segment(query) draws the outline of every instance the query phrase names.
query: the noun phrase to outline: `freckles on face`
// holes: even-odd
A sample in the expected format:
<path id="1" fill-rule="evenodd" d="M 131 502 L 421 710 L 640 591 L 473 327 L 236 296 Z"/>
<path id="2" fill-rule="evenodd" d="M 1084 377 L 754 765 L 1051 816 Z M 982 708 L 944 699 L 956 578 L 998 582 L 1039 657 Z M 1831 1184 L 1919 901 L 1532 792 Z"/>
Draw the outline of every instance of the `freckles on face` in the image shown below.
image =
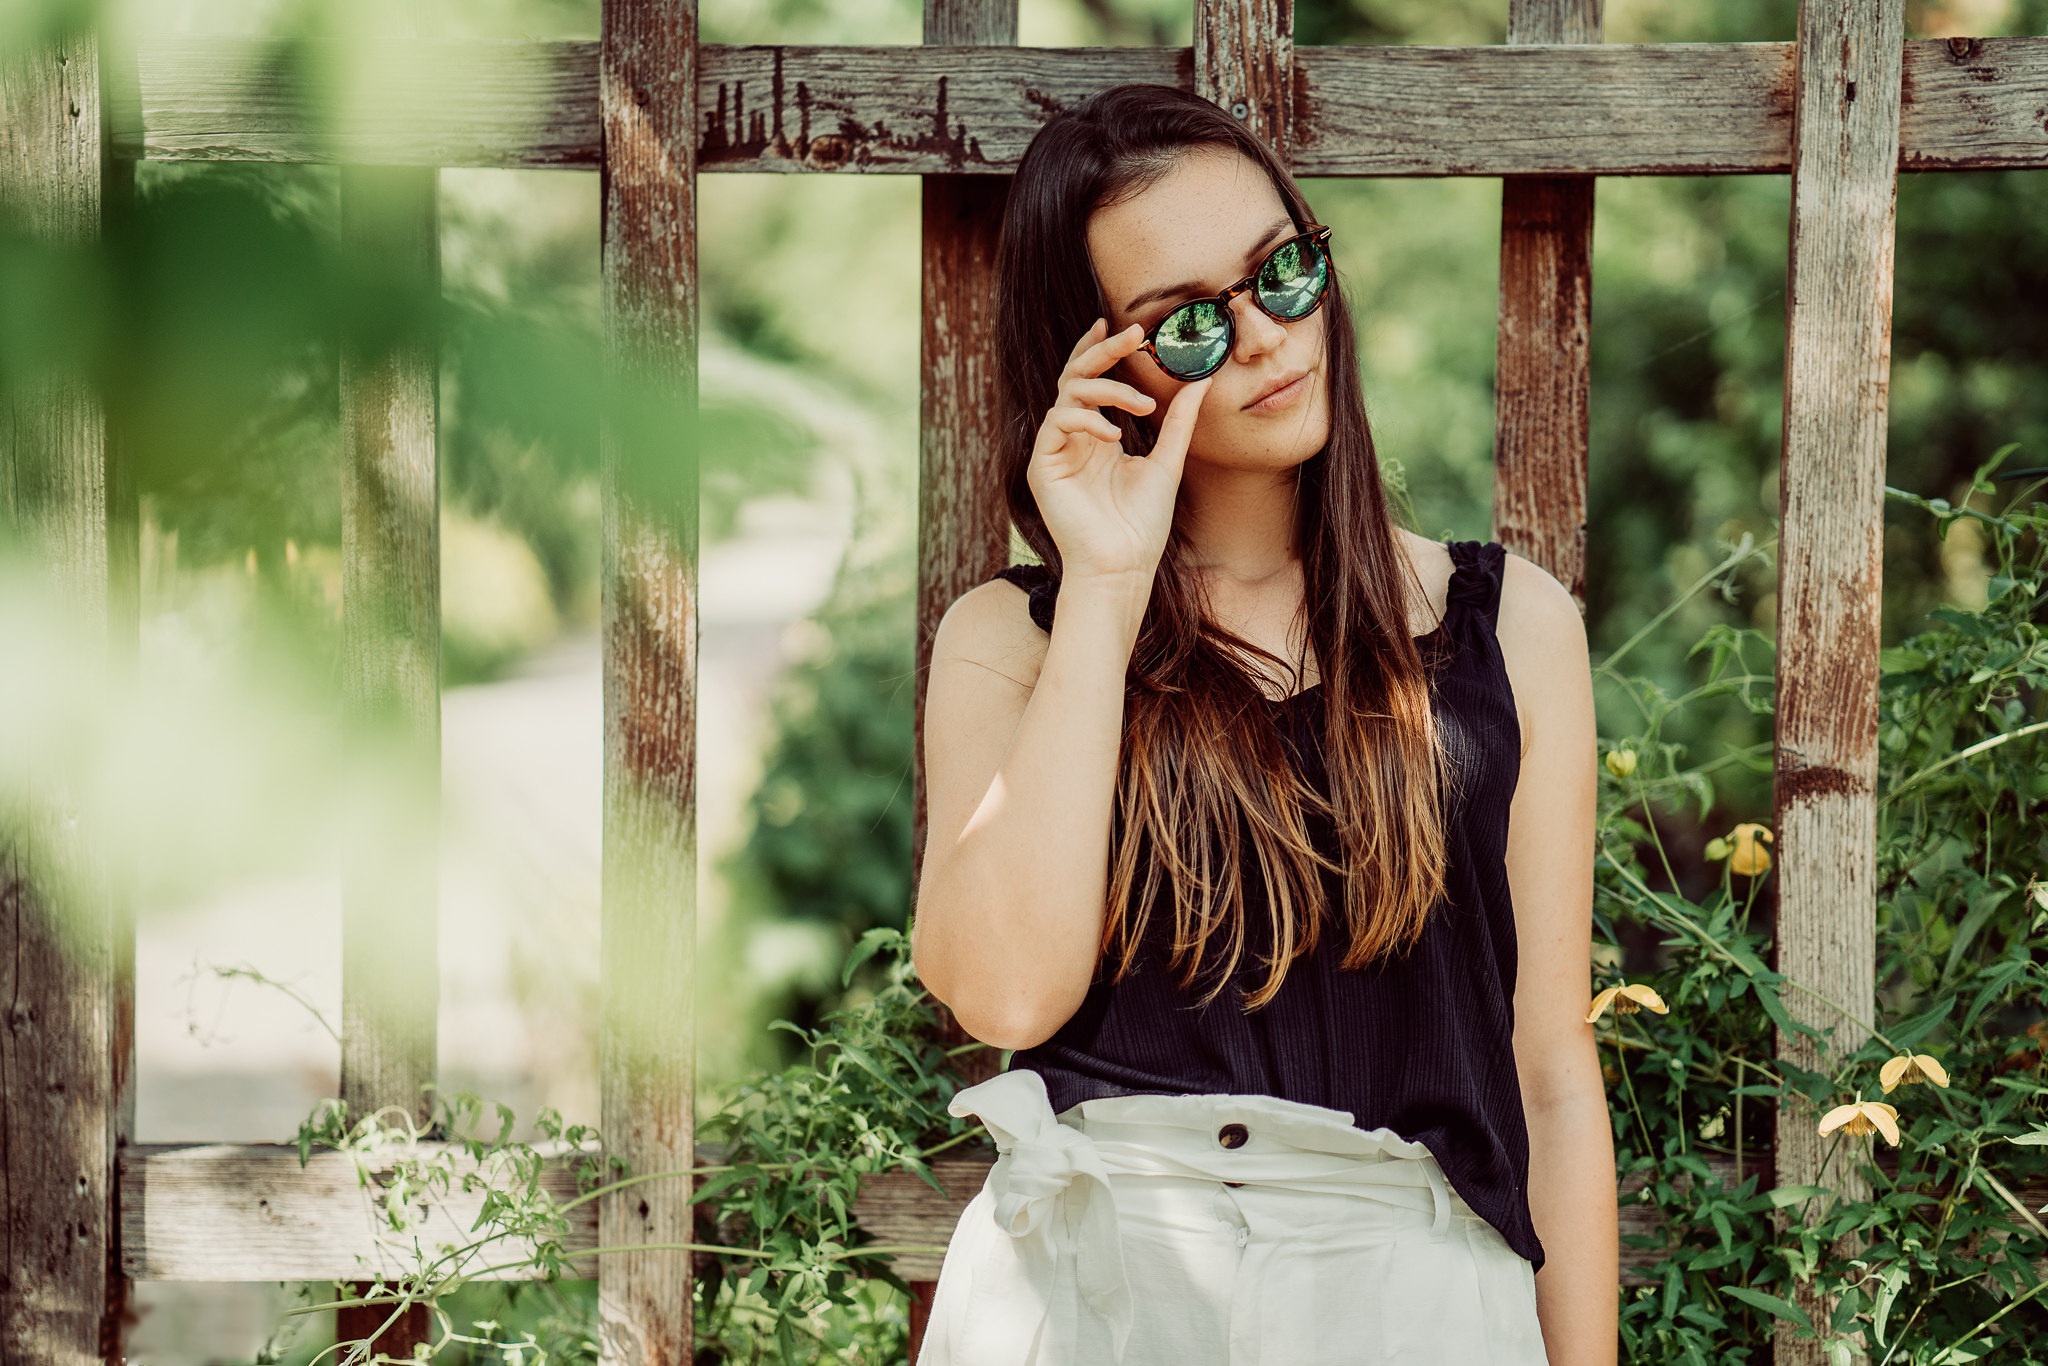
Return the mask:
<path id="1" fill-rule="evenodd" d="M 1217 294 L 1254 271 L 1272 248 L 1300 230 L 1262 167 L 1233 150 L 1204 149 L 1185 155 L 1169 172 L 1130 199 L 1097 210 L 1087 225 L 1088 248 L 1107 306 L 1111 333 L 1137 324 L 1146 334 L 1178 305 Z M 1328 425 L 1324 370 L 1327 306 L 1292 322 L 1273 318 L 1246 293 L 1231 301 L 1232 348 L 1203 400 L 1196 428 L 1204 447 L 1293 444 Z M 1167 374 L 1148 353 L 1134 350 L 1108 373 L 1154 400 L 1151 422 L 1155 426 L 1187 383 Z M 1277 381 L 1306 370 L 1311 372 L 1292 398 L 1277 409 L 1252 411 L 1248 406 Z"/>

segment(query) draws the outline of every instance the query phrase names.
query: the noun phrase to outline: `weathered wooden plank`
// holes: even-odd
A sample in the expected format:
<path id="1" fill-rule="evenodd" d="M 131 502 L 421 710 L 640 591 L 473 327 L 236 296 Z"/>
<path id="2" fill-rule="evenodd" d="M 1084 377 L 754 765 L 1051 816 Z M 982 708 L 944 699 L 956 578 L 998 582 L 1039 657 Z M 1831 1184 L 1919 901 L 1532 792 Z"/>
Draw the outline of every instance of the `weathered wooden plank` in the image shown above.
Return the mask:
<path id="1" fill-rule="evenodd" d="M 1776 1055 L 1801 1069 L 1828 1073 L 1865 1040 L 1874 1019 L 1876 780 L 1883 514 L 1896 192 L 1900 130 L 1902 0 L 1801 0 L 1799 24 L 1781 475 L 1775 734 L 1776 968 L 1810 990 L 1785 994 L 1793 1018 L 1834 1033 L 1828 1046 L 1777 1031 Z M 1851 1200 L 1869 1197 L 1852 1145 L 1817 1136 L 1815 1105 L 1796 1094 L 1779 1105 L 1774 1147 L 1780 1182 L 1824 1184 Z M 1781 1319 L 1774 1340 L 1778 1366 L 1818 1366 L 1829 1359 L 1822 1342 L 1798 1340 Z M 1828 1322 L 1834 1304 L 1800 1290 L 1794 1296 L 1816 1323 Z M 1838 1260 L 1854 1256 L 1862 1240 L 1852 1236 L 1833 1251 Z M 1854 1017 L 1846 1020 L 1819 1000 L 1833 1001 Z"/>
<path id="2" fill-rule="evenodd" d="M 2041 168 L 2048 139 L 2048 40 L 2040 37 L 2000 38 L 1954 38 L 1905 42 L 1902 50 L 1899 169 L 1907 171 Z"/>
<path id="3" fill-rule="evenodd" d="M 380 1243 L 372 1197 L 358 1186 L 352 1157 L 317 1151 L 302 1170 L 295 1147 L 287 1144 L 219 1145 L 140 1145 L 124 1150 L 120 1162 L 122 1268 L 138 1280 L 199 1281 L 335 1280 L 400 1269 L 406 1263 L 391 1243 Z M 863 1235 L 874 1243 L 934 1249 L 890 1258 L 896 1273 L 912 1281 L 933 1279 L 963 1208 L 984 1183 L 995 1154 L 983 1143 L 932 1161 L 943 1196 L 906 1171 L 865 1180 L 853 1208 Z M 1644 1271 L 1660 1265 L 1662 1241 L 1716 1239 L 1711 1230 L 1670 1229 L 1637 1198 L 1643 1181 L 1634 1177 L 1618 1185 L 1625 1284 L 1648 1284 Z M 421 1243 L 431 1251 L 439 1238 L 470 1240 L 481 1197 L 454 1191 L 442 1208 L 432 1210 Z M 542 1190 L 563 1205 L 576 1196 L 572 1163 L 596 1150 L 543 1145 Z M 598 1246 L 594 1203 L 571 1209 L 564 1248 L 578 1254 Z M 1768 1153 L 1745 1153 L 1742 1170 L 1766 1190 L 1777 1184 Z M 1734 1155 L 1706 1150 L 1702 1154 L 1717 1184 L 1736 1185 Z M 414 1155 L 430 1159 L 449 1154 L 458 1173 L 474 1168 L 447 1144 L 424 1141 Z M 2048 1179 L 2014 1188 L 2019 1201 L 2029 1209 L 2048 1201 Z M 524 1243 L 507 1239 L 490 1244 L 489 1262 L 510 1261 L 523 1254 Z M 1896 1176 L 1898 1152 L 1880 1143 L 1872 1150 L 1879 1171 Z M 694 1156 L 706 1168 L 724 1162 L 723 1144 L 701 1143 Z M 1633 1235 L 1658 1239 L 1648 1250 L 1627 1245 Z M 370 1164 L 379 1177 L 391 1169 L 388 1154 Z M 1929 1184 L 1922 1193 L 1945 1199 L 1949 1187 Z M 592 1259 L 572 1262 L 579 1274 L 588 1275 Z M 479 1279 L 513 1279 L 515 1273 L 501 1270 Z M 708 1179 L 701 1169 L 692 1175 L 693 1188 Z"/>
<path id="4" fill-rule="evenodd" d="M 1291 156 L 1297 91 L 1294 63 L 1293 0 L 1197 0 L 1193 38 L 1194 92 L 1237 117 L 1287 164 Z"/>
<path id="5" fill-rule="evenodd" d="M 344 444 L 342 670 L 345 718 L 368 750 L 380 756 L 380 782 L 365 811 L 343 878 L 341 1094 L 354 1115 L 396 1105 L 423 1125 L 430 1117 L 425 1085 L 435 1079 L 438 984 L 438 810 L 440 763 L 439 507 L 437 465 L 437 358 L 425 342 L 405 338 L 392 347 L 349 337 L 341 349 L 340 410 Z M 340 178 L 340 236 L 354 270 L 433 294 L 438 291 L 436 172 L 433 168 L 343 166 Z"/>
<path id="6" fill-rule="evenodd" d="M 412 1238 L 427 1256 L 439 1256 L 443 1242 L 461 1249 L 490 1236 L 459 1263 L 464 1274 L 487 1280 L 531 1279 L 532 1269 L 499 1266 L 531 1255 L 530 1239 L 492 1236 L 493 1228 L 475 1229 L 485 1195 L 460 1189 L 463 1176 L 477 1173 L 503 1189 L 511 1181 L 506 1172 L 481 1169 L 458 1144 L 423 1139 L 409 1153 L 384 1152 L 365 1161 L 373 1182 L 383 1185 L 402 1156 L 448 1167 L 454 1178 L 446 1195 L 425 1201 L 425 1224 L 403 1236 L 387 1228 L 375 1202 L 375 1191 L 361 1187 L 354 1156 L 329 1150 L 314 1151 L 303 1168 L 294 1144 L 136 1145 L 123 1150 L 119 1164 L 121 1268 L 137 1280 L 167 1281 L 336 1280 L 396 1274 L 417 1265 Z M 539 1188 L 556 1205 L 568 1208 L 578 1197 L 575 1166 L 601 1154 L 598 1146 L 540 1142 Z M 580 1255 L 597 1247 L 598 1209 L 593 1200 L 565 1209 L 564 1251 Z M 696 1149 L 697 1161 L 713 1167 L 724 1161 L 724 1144 L 706 1143 Z M 574 1277 L 595 1278 L 597 1259 L 571 1260 Z M 710 1229 L 710 1219 L 699 1217 L 699 1242 Z M 693 1189 L 709 1178 L 700 1170 L 692 1174 Z"/>
<path id="7" fill-rule="evenodd" d="M 151 39 L 138 52 L 135 102 L 115 97 L 116 154 L 158 160 L 214 160 L 499 167 L 595 166 L 598 160 L 598 43 L 589 41 L 453 40 L 423 38 L 350 43 L 237 36 L 164 36 Z M 346 52 L 361 54 L 345 64 L 354 77 L 340 86 L 343 103 L 322 104 L 309 74 L 342 69 Z"/>
<path id="8" fill-rule="evenodd" d="M 490 1231 L 472 1232 L 485 1195 L 460 1190 L 460 1176 L 479 1170 L 457 1147 L 423 1141 L 414 1156 L 434 1161 L 450 1158 L 457 1180 L 445 1197 L 428 1200 L 424 1226 L 401 1233 L 388 1229 L 376 1205 L 377 1187 L 360 1185 L 354 1156 L 329 1150 L 313 1152 L 303 1169 L 294 1144 L 138 1145 L 123 1151 L 120 1178 L 122 1196 L 121 1267 L 135 1279 L 169 1281 L 360 1280 L 399 1274 L 417 1264 L 415 1245 L 431 1257 L 443 1243 L 463 1248 Z M 553 1158 L 542 1168 L 542 1190 L 562 1205 L 577 1196 L 573 1167 L 559 1148 L 536 1145 Z M 491 1241 L 459 1266 L 475 1270 L 531 1255 L 531 1243 L 510 1238 Z M 578 1252 L 596 1247 L 597 1213 L 594 1202 L 571 1211 L 566 1250 Z M 375 1180 L 388 1179 L 397 1158 L 388 1154 L 366 1163 Z M 512 1278 L 502 1270 L 482 1279 Z"/>
<path id="9" fill-rule="evenodd" d="M 1511 549 L 1549 570 L 1584 605 L 1590 385 L 1591 250 L 1595 181 L 1589 176 L 1503 176 L 1496 381 L 1496 479 L 1493 504 L 1494 535 Z M 1510 44 L 1598 43 L 1601 31 L 1600 0 L 1513 0 L 1508 35 Z"/>
<path id="10" fill-rule="evenodd" d="M 108 849 L 102 798 L 91 775 L 54 762 L 17 775 L 21 795 L 0 806 L 0 1210 L 0 1362 L 63 1366 L 111 1359 L 120 1355 L 123 1282 L 114 1268 L 117 1146 L 121 1138 L 133 1013 L 122 987 L 117 886 L 122 874 Z M 38 576 L 49 600 L 74 632 L 76 687 L 92 693 L 132 662 L 132 617 L 110 585 L 109 517 L 122 524 L 124 509 L 108 500 L 105 414 L 86 376 L 61 372 L 12 375 L 0 421 L 0 544 L 10 552 L 9 572 Z M 78 31 L 47 42 L 0 47 L 0 204 L 15 230 L 52 247 L 81 249 L 100 235 L 107 157 L 98 42 Z M 131 629 L 122 649 L 110 638 L 117 623 Z"/>
<path id="11" fill-rule="evenodd" d="M 1293 49 L 1294 108 L 1290 166 L 1301 176 L 1784 174 L 1791 168 L 1792 43 L 1481 47 L 1306 46 Z M 594 167 L 598 159 L 597 45 L 589 42 L 422 42 L 371 50 L 356 102 L 329 123 L 310 116 L 286 51 L 263 39 L 156 39 L 139 53 L 140 95 L 116 101 L 117 154 L 167 160 L 301 161 L 508 167 Z M 1009 173 L 1048 113 L 1111 83 L 1141 81 L 1195 88 L 1191 48 L 1031 49 L 713 45 L 701 48 L 696 125 L 702 172 Z M 2048 167 L 2048 132 L 2035 112 L 2048 98 L 2048 37 L 1908 41 L 1903 47 L 1901 167 L 1914 170 Z M 321 44 L 302 43 L 300 61 L 320 58 Z"/>
<path id="12" fill-rule="evenodd" d="M 692 125 L 699 92 L 696 0 L 657 4 L 609 0 L 602 7 L 598 92 L 602 123 L 602 302 L 606 372 L 601 426 L 604 795 L 599 1053 L 601 1127 L 610 1157 L 640 1176 L 691 1170 L 694 1152 L 697 634 L 697 152 Z M 605 1366 L 680 1366 L 693 1358 L 691 1234 L 694 1210 L 676 1181 L 625 1186 L 599 1201 L 600 1241 L 606 1252 L 599 1273 L 600 1356 Z"/>
<path id="13" fill-rule="evenodd" d="M 1782 172 L 1789 163 L 1790 46 L 1776 43 L 1648 45 L 1528 45 L 1470 48 L 1301 48 L 1296 58 L 1304 86 L 1294 165 L 1302 175 L 1618 175 Z"/>
<path id="14" fill-rule="evenodd" d="M 928 678 L 931 641 L 947 605 L 1006 563 L 1010 525 L 1001 489 L 985 475 L 1004 435 L 999 420 L 998 367 L 1005 358 L 996 342 L 997 252 L 1011 178 L 980 174 L 925 175 L 921 184 L 921 302 L 917 628 L 914 648 L 917 679 Z M 925 0 L 922 37 L 927 46 L 1003 48 L 1014 54 L 1018 33 L 1018 0 Z M 913 886 L 922 867 L 928 807 L 923 755 L 924 687 L 913 692 Z M 921 1349 L 938 1278 L 936 1261 L 926 1274 L 910 1275 L 908 1359 L 914 1363 Z M 941 1003 L 939 1035 L 948 1043 L 965 1043 L 969 1036 Z M 943 139 L 947 119 L 937 116 L 932 132 Z"/>
<path id="15" fill-rule="evenodd" d="M 440 737 L 440 641 L 437 359 L 421 328 L 389 338 L 343 338 L 339 403 L 343 436 L 343 710 L 360 753 L 375 757 L 375 779 L 353 824 L 342 877 L 342 1023 L 339 1093 L 354 1117 L 393 1107 L 422 1126 L 432 1117 L 427 1086 L 437 1074 Z M 382 279 L 431 300 L 440 289 L 436 168 L 343 166 L 339 177 L 340 243 L 360 279 Z M 431 1316 L 421 1304 L 385 1327 L 390 1312 L 361 1306 L 337 1310 L 337 1333 L 344 1341 L 374 1338 L 376 1350 L 404 1357 L 433 1338 Z"/>

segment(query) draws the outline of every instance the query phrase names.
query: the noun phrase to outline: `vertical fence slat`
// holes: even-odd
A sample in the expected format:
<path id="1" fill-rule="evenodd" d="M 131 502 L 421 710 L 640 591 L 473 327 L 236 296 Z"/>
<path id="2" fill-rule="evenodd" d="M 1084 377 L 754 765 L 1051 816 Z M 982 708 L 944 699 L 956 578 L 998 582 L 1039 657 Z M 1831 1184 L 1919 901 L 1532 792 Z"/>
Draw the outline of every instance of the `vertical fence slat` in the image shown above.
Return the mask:
<path id="1" fill-rule="evenodd" d="M 1194 92 L 1229 112 L 1277 152 L 1283 163 L 1291 162 L 1295 105 L 1293 50 L 1294 0 L 1196 0 L 1193 40 Z"/>
<path id="2" fill-rule="evenodd" d="M 343 446 L 343 679 L 345 718 L 366 749 L 385 756 L 396 784 L 378 787 L 361 809 L 343 871 L 341 1095 L 354 1118 L 393 1105 L 422 1123 L 430 1116 L 424 1085 L 436 1077 L 438 1000 L 439 590 L 439 510 L 437 472 L 437 357 L 419 341 L 371 350 L 354 335 L 344 343 L 339 387 Z M 355 271 L 412 283 L 425 298 L 439 292 L 437 170 L 429 168 L 344 166 L 340 168 L 340 238 Z M 377 1339 L 378 1350 L 401 1356 L 432 1336 L 426 1306 L 415 1305 Z M 337 1332 L 349 1339 L 373 1335 L 391 1312 L 372 1306 L 338 1310 Z"/>
<path id="3" fill-rule="evenodd" d="M 932 637 L 948 604 L 1009 561 L 1009 513 L 998 485 L 990 476 L 1003 435 L 996 421 L 998 349 L 994 346 L 997 249 L 1011 181 L 1008 175 L 949 174 L 921 177 L 921 262 L 920 417 L 916 678 L 928 678 Z M 1018 0 L 925 0 L 923 42 L 932 45 L 1015 46 L 1018 34 Z M 924 687 L 913 688 L 913 886 L 922 864 L 928 811 L 923 755 Z M 908 1354 L 913 1362 L 921 1349 L 935 1282 L 910 1281 Z M 962 1085 L 985 1079 L 996 1070 L 997 1054 L 991 1050 L 965 1054 L 959 1069 Z M 972 1041 L 942 1003 L 936 1003 L 944 1042 L 951 1047 Z"/>
<path id="4" fill-rule="evenodd" d="M 102 832 L 77 772 L 38 771 L 23 807 L 0 812 L 0 1197 L 0 1236 L 0 1361 L 70 1365 L 108 1358 L 120 1352 L 119 1280 L 114 1261 L 114 1155 L 120 1111 L 116 1083 L 116 921 Z M 84 377 L 61 375 L 20 377 L 0 422 L 0 518 L 5 535 L 38 571 L 93 667 L 112 666 L 105 419 Z M 96 39 L 88 32 L 0 51 L 0 200 L 16 228 L 56 247 L 84 248 L 100 233 L 107 148 Z"/>
<path id="5" fill-rule="evenodd" d="M 603 472 L 604 795 L 600 1051 L 601 1123 L 608 1156 L 625 1160 L 635 1174 L 686 1173 L 694 1164 L 694 948 L 697 862 L 695 809 L 698 588 L 695 413 L 698 327 L 696 137 L 698 17 L 695 1 L 610 0 L 603 5 L 600 62 L 603 305 L 608 389 L 600 436 Z M 601 1353 L 606 1366 L 678 1366 L 693 1359 L 692 1257 L 673 1245 L 692 1241 L 691 1180 L 686 1176 L 621 1189 L 599 1201 L 600 1247 L 660 1243 L 668 1249 L 608 1254 L 598 1268 Z"/>
<path id="6" fill-rule="evenodd" d="M 1801 992 L 1785 993 L 1787 1011 L 1803 1023 L 1836 1030 L 1831 1049 L 1777 1032 L 1777 1054 L 1799 1067 L 1822 1071 L 1863 1042 L 1874 1019 L 1876 782 L 1882 531 L 1902 56 L 1902 0 L 1802 0 L 1799 13 L 1790 229 L 1777 621 L 1775 804 L 1778 970 L 1856 1015 L 1845 1021 Z M 1778 1182 L 1831 1186 L 1848 1199 L 1868 1198 L 1867 1184 L 1855 1168 L 1863 1148 L 1817 1136 L 1815 1108 L 1797 1096 L 1781 1106 L 1774 1135 Z M 1817 1366 L 1827 1358 L 1820 1343 L 1796 1341 L 1781 1319 L 1775 1339 L 1778 1366 Z M 1822 1324 L 1833 1308 L 1802 1292 L 1798 1301 Z M 1800 1214 L 1789 1209 L 1777 1216 L 1781 1229 Z M 1852 1238 L 1836 1254 L 1854 1255 Z"/>
<path id="7" fill-rule="evenodd" d="M 1591 248 L 1596 180 L 1589 176 L 1503 176 L 1496 387 L 1495 534 L 1508 548 L 1545 567 L 1583 603 L 1589 436 Z M 1510 44 L 1596 43 L 1601 40 L 1601 0 L 1511 0 L 1507 38 Z"/>
<path id="8" fill-rule="evenodd" d="M 141 644 L 141 517 L 133 444 L 128 427 L 110 412 L 105 429 L 110 673 L 118 706 L 131 706 L 140 682 Z M 134 1142 L 137 1092 L 135 1029 L 137 859 L 133 848 L 111 848 L 106 851 L 109 885 L 110 987 L 110 1104 L 117 1177 L 122 1151 Z M 102 221 L 110 231 L 131 223 L 137 205 L 137 161 L 119 155 L 115 115 L 138 86 L 135 56 L 119 29 L 98 33 L 101 100 L 105 122 L 102 188 Z M 122 1194 L 117 1178 L 111 1203 L 112 1225 L 102 1352 L 104 1358 L 126 1360 L 124 1335 L 134 1283 L 121 1268 Z"/>

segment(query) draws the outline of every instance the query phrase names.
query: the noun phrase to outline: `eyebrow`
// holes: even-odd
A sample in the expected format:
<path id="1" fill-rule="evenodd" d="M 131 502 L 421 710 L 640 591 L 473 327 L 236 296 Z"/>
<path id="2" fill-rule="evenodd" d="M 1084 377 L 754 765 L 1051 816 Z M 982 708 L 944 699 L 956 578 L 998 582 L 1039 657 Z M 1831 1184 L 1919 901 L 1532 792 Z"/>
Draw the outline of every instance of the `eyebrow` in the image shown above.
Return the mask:
<path id="1" fill-rule="evenodd" d="M 1199 293 L 1203 287 L 1201 281 L 1188 281 L 1172 285 L 1158 287 L 1141 293 L 1126 304 L 1124 312 L 1129 313 L 1148 303 L 1187 293 Z M 1248 263 L 1282 232 L 1293 227 L 1292 217 L 1283 215 L 1266 229 L 1264 233 L 1246 253 L 1244 259 Z"/>

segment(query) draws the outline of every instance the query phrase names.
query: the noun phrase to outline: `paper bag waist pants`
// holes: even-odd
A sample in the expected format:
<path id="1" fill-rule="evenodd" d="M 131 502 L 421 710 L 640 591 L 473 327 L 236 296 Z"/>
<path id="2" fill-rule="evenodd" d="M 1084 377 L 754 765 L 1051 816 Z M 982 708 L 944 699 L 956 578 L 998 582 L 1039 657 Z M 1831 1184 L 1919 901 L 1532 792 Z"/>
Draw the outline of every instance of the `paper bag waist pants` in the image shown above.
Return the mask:
<path id="1" fill-rule="evenodd" d="M 1263 1095 L 1132 1095 L 1085 1100 L 1055 1116 L 1039 1074 L 1017 1069 L 958 1092 L 948 1111 L 979 1116 L 1000 1152 L 982 1188 L 962 1211 L 947 1250 L 916 1366 L 1480 1366 L 1548 1366 L 1536 1310 L 1533 1266 L 1450 1187 L 1433 1153 L 1387 1128 L 1360 1130 L 1343 1111 Z"/>

